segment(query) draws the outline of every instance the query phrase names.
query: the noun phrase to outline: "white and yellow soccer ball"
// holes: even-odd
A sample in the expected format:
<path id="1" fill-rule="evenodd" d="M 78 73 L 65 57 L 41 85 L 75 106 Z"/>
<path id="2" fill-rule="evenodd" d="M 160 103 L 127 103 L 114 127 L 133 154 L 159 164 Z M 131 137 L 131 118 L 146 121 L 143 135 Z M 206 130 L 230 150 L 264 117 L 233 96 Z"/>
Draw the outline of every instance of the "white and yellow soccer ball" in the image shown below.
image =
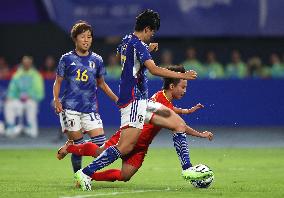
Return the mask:
<path id="1" fill-rule="evenodd" d="M 190 181 L 193 186 L 197 188 L 207 188 L 211 185 L 214 180 L 214 173 L 212 175 L 207 177 L 207 178 L 198 179 L 196 180 L 192 180 Z M 203 172 L 201 173 L 209 172 L 209 171 L 213 172 L 207 165 L 201 164 L 199 164 L 193 167 L 196 172 Z"/>

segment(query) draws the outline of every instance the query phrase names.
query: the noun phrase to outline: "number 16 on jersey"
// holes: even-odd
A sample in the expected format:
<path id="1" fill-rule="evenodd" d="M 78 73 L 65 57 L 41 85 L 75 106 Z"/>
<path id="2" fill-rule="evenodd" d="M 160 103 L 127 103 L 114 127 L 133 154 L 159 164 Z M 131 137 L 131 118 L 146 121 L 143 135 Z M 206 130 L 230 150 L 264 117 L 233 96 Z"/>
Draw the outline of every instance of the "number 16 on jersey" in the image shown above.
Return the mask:
<path id="1" fill-rule="evenodd" d="M 80 81 L 86 82 L 88 79 L 87 70 L 84 70 L 81 74 L 81 70 L 79 69 L 75 72 L 77 72 L 77 76 L 75 80 Z"/>

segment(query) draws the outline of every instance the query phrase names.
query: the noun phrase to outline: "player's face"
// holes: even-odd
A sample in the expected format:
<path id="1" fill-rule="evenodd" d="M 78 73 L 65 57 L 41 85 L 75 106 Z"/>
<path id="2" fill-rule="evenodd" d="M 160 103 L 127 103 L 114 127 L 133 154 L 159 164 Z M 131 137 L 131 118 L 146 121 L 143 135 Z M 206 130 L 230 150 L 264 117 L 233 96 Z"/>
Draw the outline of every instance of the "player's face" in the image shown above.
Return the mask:
<path id="1" fill-rule="evenodd" d="M 187 80 L 180 80 L 180 81 L 177 85 L 173 87 L 172 91 L 172 95 L 174 99 L 180 99 L 185 95 L 187 86 Z"/>
<path id="2" fill-rule="evenodd" d="M 155 30 L 153 30 L 148 27 L 147 28 L 146 27 L 144 31 L 145 33 L 144 38 L 144 42 L 149 42 L 154 35 L 155 34 Z"/>
<path id="3" fill-rule="evenodd" d="M 75 40 L 76 49 L 82 51 L 88 51 L 90 48 L 92 43 L 92 39 L 93 39 L 90 31 L 88 30 L 80 34 L 78 34 Z"/>

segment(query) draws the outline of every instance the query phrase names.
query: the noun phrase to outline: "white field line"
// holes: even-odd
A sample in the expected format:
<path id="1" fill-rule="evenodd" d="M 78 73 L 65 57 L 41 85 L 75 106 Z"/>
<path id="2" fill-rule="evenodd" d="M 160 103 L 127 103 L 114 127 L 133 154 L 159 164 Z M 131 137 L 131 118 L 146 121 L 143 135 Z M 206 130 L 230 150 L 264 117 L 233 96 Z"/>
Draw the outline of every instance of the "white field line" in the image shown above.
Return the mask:
<path id="1" fill-rule="evenodd" d="M 62 196 L 58 198 L 86 198 L 91 197 L 108 196 L 112 196 L 124 194 L 134 194 L 139 193 L 156 192 L 168 191 L 171 189 L 169 188 L 162 190 L 136 190 L 128 192 L 127 191 L 125 192 L 118 192 L 106 193 L 102 193 L 90 195 L 84 195 L 68 196 Z"/>

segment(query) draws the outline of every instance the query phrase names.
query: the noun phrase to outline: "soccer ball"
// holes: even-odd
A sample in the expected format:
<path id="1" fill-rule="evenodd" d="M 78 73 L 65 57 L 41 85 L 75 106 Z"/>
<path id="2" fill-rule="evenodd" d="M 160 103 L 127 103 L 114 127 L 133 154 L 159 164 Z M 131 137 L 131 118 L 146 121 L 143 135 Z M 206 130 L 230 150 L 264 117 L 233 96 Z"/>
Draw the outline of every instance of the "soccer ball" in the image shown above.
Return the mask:
<path id="1" fill-rule="evenodd" d="M 214 179 L 214 174 L 212 170 L 207 166 L 202 164 L 200 164 L 193 167 L 195 170 L 195 171 L 204 173 L 210 171 L 213 173 L 212 175 L 206 178 L 196 180 L 192 180 L 190 181 L 193 186 L 197 188 L 208 188 L 212 183 Z"/>

